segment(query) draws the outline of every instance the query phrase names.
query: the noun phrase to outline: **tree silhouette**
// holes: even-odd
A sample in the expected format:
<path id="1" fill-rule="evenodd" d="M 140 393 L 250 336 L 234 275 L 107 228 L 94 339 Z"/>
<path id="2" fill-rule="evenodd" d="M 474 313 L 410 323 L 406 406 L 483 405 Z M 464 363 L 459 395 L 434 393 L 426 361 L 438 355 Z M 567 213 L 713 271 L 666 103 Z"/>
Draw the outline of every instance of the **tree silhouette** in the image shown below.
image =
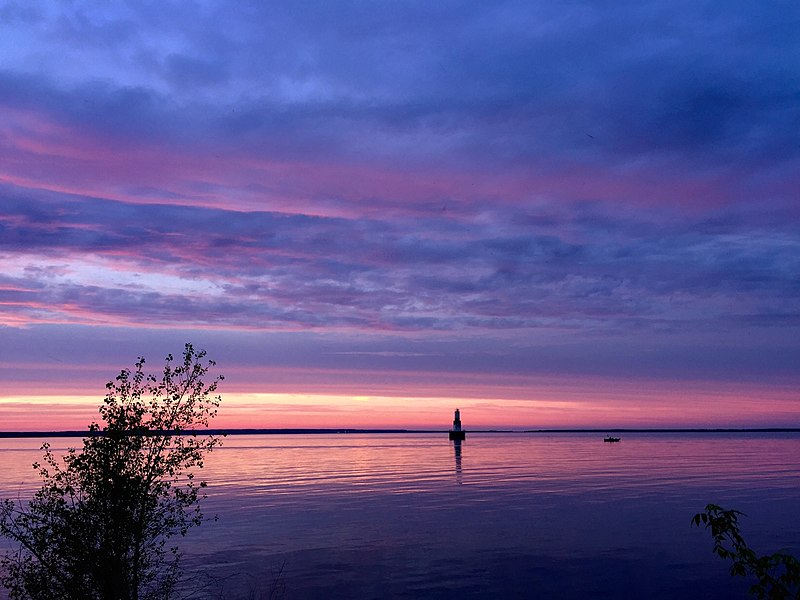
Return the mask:
<path id="1" fill-rule="evenodd" d="M 173 536 L 182 536 L 205 519 L 199 505 L 207 483 L 195 480 L 193 470 L 202 468 L 205 454 L 222 442 L 219 437 L 202 432 L 216 415 L 221 398 L 214 395 L 222 375 L 207 384 L 204 380 L 215 363 L 206 358 L 206 351 L 196 351 L 190 343 L 185 345 L 181 362 L 169 355 L 159 377 L 144 372 L 145 359 L 140 357 L 133 370 L 125 369 L 107 385 L 107 394 L 99 411 L 102 424 L 92 422 L 81 452 L 72 447 L 59 461 L 45 442 L 43 462 L 34 464 L 44 484 L 27 504 L 6 499 L 0 506 L 0 534 L 16 542 L 17 549 L 0 558 L 0 583 L 7 587 L 13 600 L 62 598 L 66 600 L 152 600 L 175 597 L 181 577 L 181 553 Z"/>

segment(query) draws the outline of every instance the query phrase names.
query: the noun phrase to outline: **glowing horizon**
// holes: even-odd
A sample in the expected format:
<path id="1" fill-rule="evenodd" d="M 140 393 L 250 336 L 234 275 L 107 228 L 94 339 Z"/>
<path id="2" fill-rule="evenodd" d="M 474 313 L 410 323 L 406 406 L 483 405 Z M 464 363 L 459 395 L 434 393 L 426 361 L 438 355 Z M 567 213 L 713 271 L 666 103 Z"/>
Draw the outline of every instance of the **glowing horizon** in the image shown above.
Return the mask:
<path id="1" fill-rule="evenodd" d="M 221 394 L 223 400 L 218 418 L 211 424 L 211 428 L 234 429 L 258 428 L 275 429 L 307 428 L 444 429 L 448 427 L 454 408 L 461 408 L 465 426 L 472 429 L 513 429 L 694 428 L 775 428 L 796 427 L 796 393 L 788 386 L 753 387 L 746 384 L 720 388 L 719 384 L 682 384 L 679 389 L 665 389 L 652 382 L 617 382 L 604 379 L 583 381 L 578 385 L 565 386 L 540 381 L 533 390 L 505 389 L 502 397 L 480 396 L 500 388 L 496 386 L 474 387 L 469 396 L 436 396 L 429 388 L 421 395 L 375 393 L 360 395 L 312 392 L 261 393 L 257 392 L 227 392 Z M 103 398 L 89 395 L 47 395 L 22 394 L 0 396 L 0 410 L 4 414 L 3 431 L 34 431 L 83 430 L 95 419 Z M 691 407 L 681 406 L 681 418 L 676 418 L 674 407 L 678 399 L 691 401 Z M 57 426 L 42 426 L 42 419 Z"/>

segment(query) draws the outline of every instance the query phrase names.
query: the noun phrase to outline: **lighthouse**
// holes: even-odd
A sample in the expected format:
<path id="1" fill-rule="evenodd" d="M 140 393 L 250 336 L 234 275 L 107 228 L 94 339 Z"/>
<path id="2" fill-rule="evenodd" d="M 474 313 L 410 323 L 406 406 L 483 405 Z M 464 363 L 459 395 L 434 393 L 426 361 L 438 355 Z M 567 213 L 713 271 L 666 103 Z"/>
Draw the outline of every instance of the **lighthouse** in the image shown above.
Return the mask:
<path id="1" fill-rule="evenodd" d="M 454 414 L 453 427 L 449 431 L 449 440 L 465 440 L 465 432 L 462 428 L 460 414 L 460 409 L 456 408 Z"/>

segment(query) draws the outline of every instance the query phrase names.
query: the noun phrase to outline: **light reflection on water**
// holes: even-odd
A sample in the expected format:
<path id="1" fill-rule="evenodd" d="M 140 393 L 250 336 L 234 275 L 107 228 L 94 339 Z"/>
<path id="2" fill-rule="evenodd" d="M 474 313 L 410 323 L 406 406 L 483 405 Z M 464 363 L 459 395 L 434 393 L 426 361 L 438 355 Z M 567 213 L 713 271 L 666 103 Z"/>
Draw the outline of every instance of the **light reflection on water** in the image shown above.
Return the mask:
<path id="1" fill-rule="evenodd" d="M 205 475 L 220 489 L 238 488 L 239 493 L 259 495 L 264 489 L 275 495 L 333 495 L 388 491 L 399 493 L 438 491 L 447 484 L 459 481 L 465 486 L 506 488 L 514 484 L 526 489 L 534 486 L 538 492 L 564 493 L 612 489 L 621 496 L 635 497 L 680 485 L 747 493 L 750 486 L 766 485 L 791 491 L 796 488 L 798 435 L 784 434 L 628 434 L 621 444 L 603 444 L 595 434 L 472 434 L 460 449 L 462 456 L 457 458 L 455 444 L 435 435 L 350 435 L 229 437 L 208 462 Z"/>
<path id="2" fill-rule="evenodd" d="M 460 448 L 438 435 L 365 435 L 228 438 L 224 448 L 209 461 L 206 474 L 213 487 L 208 507 L 222 516 L 217 526 L 228 542 L 228 551 L 203 556 L 206 562 L 223 559 L 245 572 L 266 571 L 269 565 L 287 561 L 287 586 L 293 598 L 446 597 L 456 591 L 463 597 L 527 597 L 544 594 L 562 598 L 605 597 L 744 597 L 745 584 L 729 579 L 724 563 L 711 556 L 708 535 L 688 528 L 690 516 L 711 501 L 750 512 L 745 528 L 753 544 L 765 551 L 799 544 L 800 519 L 794 511 L 800 498 L 800 436 L 768 434 L 626 434 L 621 444 L 604 444 L 596 434 L 471 434 Z M 211 527 L 202 532 L 213 546 Z"/>
<path id="3" fill-rule="evenodd" d="M 459 447 L 442 435 L 424 434 L 380 435 L 232 436 L 210 456 L 203 474 L 210 486 L 206 514 L 219 514 L 219 521 L 204 524 L 186 539 L 190 561 L 219 576 L 237 574 L 224 582 L 227 598 L 263 590 L 270 579 L 270 568 L 285 562 L 287 598 L 445 598 L 457 593 L 460 597 L 657 598 L 745 598 L 746 583 L 729 578 L 725 563 L 711 555 L 710 536 L 689 527 L 689 518 L 709 501 L 746 511 L 750 516 L 743 521 L 746 537 L 758 550 L 800 549 L 800 434 L 625 434 L 620 444 L 607 444 L 596 434 L 472 434 Z M 0 496 L 23 494 L 37 485 L 29 464 L 38 458 L 38 440 L 1 440 Z M 79 440 L 56 440 L 54 446 L 79 445 Z"/>

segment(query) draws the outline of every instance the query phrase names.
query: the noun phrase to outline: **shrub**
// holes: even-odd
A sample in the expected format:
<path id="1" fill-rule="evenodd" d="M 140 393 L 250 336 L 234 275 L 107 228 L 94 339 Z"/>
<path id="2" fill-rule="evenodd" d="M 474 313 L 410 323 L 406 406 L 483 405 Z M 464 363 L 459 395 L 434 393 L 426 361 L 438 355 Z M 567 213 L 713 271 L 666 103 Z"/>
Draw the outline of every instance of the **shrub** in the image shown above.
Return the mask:
<path id="1" fill-rule="evenodd" d="M 107 395 L 99 411 L 102 424 L 92 422 L 81 452 L 72 447 L 59 462 L 45 442 L 43 462 L 34 464 L 44 484 L 27 504 L 6 499 L 0 506 L 0 534 L 16 542 L 17 549 L 0 558 L 0 582 L 9 589 L 11 599 L 53 600 L 151 600 L 173 598 L 181 580 L 180 551 L 173 537 L 182 536 L 205 519 L 199 505 L 207 483 L 195 480 L 193 470 L 202 468 L 205 454 L 221 443 L 220 437 L 201 432 L 216 415 L 221 398 L 214 395 L 222 375 L 207 384 L 204 379 L 215 363 L 207 359 L 205 351 L 195 351 L 191 344 L 186 344 L 181 362 L 168 355 L 161 375 L 144 374 L 145 359 L 139 358 L 133 370 L 125 369 L 107 385 Z"/>

